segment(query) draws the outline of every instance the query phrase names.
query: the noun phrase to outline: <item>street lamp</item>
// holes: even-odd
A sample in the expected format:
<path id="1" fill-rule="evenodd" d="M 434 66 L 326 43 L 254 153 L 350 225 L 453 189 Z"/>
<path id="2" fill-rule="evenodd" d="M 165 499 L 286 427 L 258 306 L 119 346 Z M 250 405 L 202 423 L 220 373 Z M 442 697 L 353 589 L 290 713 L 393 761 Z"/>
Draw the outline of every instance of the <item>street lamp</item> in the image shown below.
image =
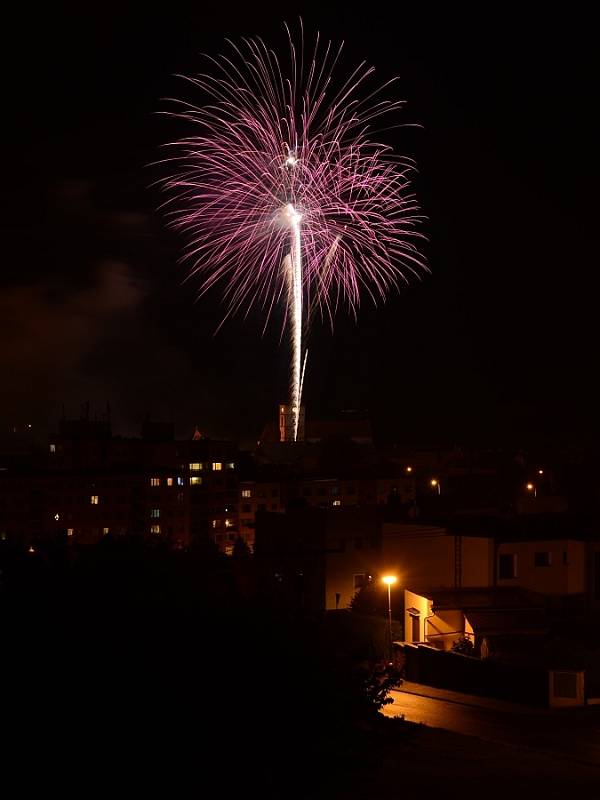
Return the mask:
<path id="1" fill-rule="evenodd" d="M 533 492 L 533 495 L 535 499 L 537 496 L 537 491 L 536 486 L 532 483 L 527 483 L 526 486 L 526 490 L 529 492 Z"/>
<path id="2" fill-rule="evenodd" d="M 431 487 L 436 488 L 437 488 L 438 495 L 441 495 L 441 487 L 440 483 L 438 479 L 432 478 L 430 482 Z"/>
<path id="3" fill-rule="evenodd" d="M 389 627 L 390 649 L 390 660 L 392 659 L 393 651 L 392 619 L 391 602 L 391 586 L 397 582 L 397 576 L 393 575 L 387 575 L 382 577 L 382 581 L 387 585 L 388 593 L 388 615 Z"/>

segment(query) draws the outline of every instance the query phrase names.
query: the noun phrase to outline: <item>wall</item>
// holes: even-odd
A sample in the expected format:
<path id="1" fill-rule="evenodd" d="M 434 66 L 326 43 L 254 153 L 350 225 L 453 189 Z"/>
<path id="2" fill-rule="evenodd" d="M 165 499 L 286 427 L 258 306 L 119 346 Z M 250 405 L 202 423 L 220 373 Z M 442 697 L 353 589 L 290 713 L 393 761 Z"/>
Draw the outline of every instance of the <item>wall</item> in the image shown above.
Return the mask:
<path id="1" fill-rule="evenodd" d="M 498 578 L 498 587 L 518 586 L 547 595 L 579 594 L 585 592 L 585 545 L 582 541 L 564 540 L 549 540 L 503 543 L 498 546 L 498 557 L 502 554 L 516 554 L 516 578 Z M 550 552 L 550 566 L 535 566 L 535 552 Z"/>

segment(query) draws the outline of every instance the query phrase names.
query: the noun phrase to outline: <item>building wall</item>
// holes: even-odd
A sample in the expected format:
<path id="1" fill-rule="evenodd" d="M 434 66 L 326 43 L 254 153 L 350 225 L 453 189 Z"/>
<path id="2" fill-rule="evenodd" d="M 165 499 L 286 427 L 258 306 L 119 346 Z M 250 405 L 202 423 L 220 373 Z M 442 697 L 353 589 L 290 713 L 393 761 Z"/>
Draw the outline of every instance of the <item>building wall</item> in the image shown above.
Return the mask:
<path id="1" fill-rule="evenodd" d="M 431 602 L 427 597 L 412 591 L 404 589 L 404 623 L 405 641 L 412 643 L 425 641 L 425 629 L 426 625 L 425 620 L 431 613 Z M 419 625 L 419 634 L 418 638 L 413 636 L 413 617 L 417 616 L 409 610 L 418 611 Z"/>
<path id="2" fill-rule="evenodd" d="M 453 588 L 458 585 L 476 587 L 490 586 L 492 581 L 492 568 L 493 540 L 481 537 L 461 537 L 458 543 L 455 536 L 449 534 L 442 528 L 394 523 L 383 525 L 382 538 L 382 565 L 385 570 L 398 575 L 402 586 L 409 586 L 416 591 L 437 588 Z M 461 550 L 461 562 L 457 585 L 456 563 L 457 543 Z"/>
<path id="3" fill-rule="evenodd" d="M 555 595 L 578 594 L 586 591 L 585 568 L 585 543 L 578 541 L 564 540 L 551 540 L 503 543 L 498 546 L 498 561 L 500 565 L 500 555 L 512 555 L 516 557 L 516 573 L 514 578 L 500 578 L 500 567 L 498 571 L 498 586 L 518 586 L 547 595 Z M 536 566 L 536 554 L 549 554 L 549 562 L 547 566 Z"/>

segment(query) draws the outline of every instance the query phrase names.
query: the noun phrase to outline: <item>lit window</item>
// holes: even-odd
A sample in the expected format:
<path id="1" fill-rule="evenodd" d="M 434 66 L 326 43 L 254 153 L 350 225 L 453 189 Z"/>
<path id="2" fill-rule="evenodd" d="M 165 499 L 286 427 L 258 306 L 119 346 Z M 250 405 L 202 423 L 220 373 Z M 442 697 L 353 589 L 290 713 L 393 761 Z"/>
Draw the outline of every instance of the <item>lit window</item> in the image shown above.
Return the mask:
<path id="1" fill-rule="evenodd" d="M 233 462 L 227 462 L 226 465 L 226 469 L 235 469 L 235 463 Z"/>
<path id="2" fill-rule="evenodd" d="M 155 477 L 150 479 L 150 484 L 152 487 L 156 487 L 160 486 L 160 479 Z"/>
<path id="3" fill-rule="evenodd" d="M 189 464 L 189 470 L 192 471 L 200 471 L 202 468 L 202 464 L 197 462 L 195 462 Z"/>
<path id="4" fill-rule="evenodd" d="M 98 505 L 99 503 L 99 496 L 97 495 L 92 495 L 91 498 L 91 504 L 94 505 Z"/>
<path id="5" fill-rule="evenodd" d="M 156 524 L 150 526 L 150 532 L 153 534 L 159 534 L 160 532 L 160 525 Z"/>
<path id="6" fill-rule="evenodd" d="M 55 453 L 56 451 L 56 446 L 55 444 L 51 444 L 50 443 L 49 448 L 50 453 Z"/>
<path id="7" fill-rule="evenodd" d="M 184 478 L 180 476 L 178 476 L 176 480 L 178 486 L 184 486 L 185 484 Z"/>
<path id="8" fill-rule="evenodd" d="M 222 469 L 222 462 L 212 462 L 212 470 L 215 471 L 221 471 Z"/>
<path id="9" fill-rule="evenodd" d="M 103 535 L 108 535 L 109 533 L 109 528 L 107 527 L 103 527 Z"/>
<path id="10" fill-rule="evenodd" d="M 73 536 L 74 534 L 74 529 L 72 528 L 68 528 L 67 531 L 67 536 Z"/>
<path id="11" fill-rule="evenodd" d="M 219 520 L 215 519 L 213 519 L 212 522 L 212 528 L 215 529 L 218 527 L 219 527 Z"/>
<path id="12" fill-rule="evenodd" d="M 173 478 L 169 477 L 168 479 L 167 477 L 167 485 L 168 487 L 172 487 L 173 485 Z"/>
<path id="13" fill-rule="evenodd" d="M 253 495 L 252 494 L 250 489 L 244 489 L 246 490 L 242 490 L 241 494 L 243 498 L 249 498 Z"/>
<path id="14" fill-rule="evenodd" d="M 152 508 L 150 514 L 151 518 L 159 518 L 160 516 L 160 509 Z"/>
<path id="15" fill-rule="evenodd" d="M 202 483 L 202 478 L 198 476 L 192 476 L 194 477 L 190 477 L 190 485 L 194 486 L 197 485 L 201 485 Z"/>
<path id="16" fill-rule="evenodd" d="M 227 544 L 224 548 L 225 555 L 230 556 L 234 555 L 233 554 L 234 546 L 231 544 Z"/>
<path id="17" fill-rule="evenodd" d="M 337 507 L 341 506 L 341 501 L 339 500 L 334 500 L 333 502 L 333 506 Z"/>
<path id="18" fill-rule="evenodd" d="M 234 523 L 234 520 L 228 518 L 226 519 L 225 520 L 225 527 L 228 528 L 233 527 Z"/>

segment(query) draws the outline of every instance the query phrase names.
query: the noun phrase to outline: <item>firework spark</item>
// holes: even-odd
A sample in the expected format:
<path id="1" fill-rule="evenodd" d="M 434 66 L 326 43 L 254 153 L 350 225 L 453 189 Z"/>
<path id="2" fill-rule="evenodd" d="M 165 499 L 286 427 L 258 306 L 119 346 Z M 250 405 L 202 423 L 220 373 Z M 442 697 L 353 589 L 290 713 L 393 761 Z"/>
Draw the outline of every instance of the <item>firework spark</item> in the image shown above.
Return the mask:
<path id="1" fill-rule="evenodd" d="M 187 78 L 207 99 L 199 106 L 179 101 L 177 115 L 194 124 L 194 135 L 170 143 L 176 153 L 165 161 L 175 165 L 173 173 L 160 181 L 170 196 L 165 205 L 172 225 L 187 234 L 186 256 L 191 262 L 190 274 L 201 274 L 201 294 L 220 282 L 228 309 L 225 316 L 260 305 L 267 322 L 276 304 L 284 302 L 292 343 L 290 403 L 296 440 L 301 400 L 304 308 L 317 309 L 331 320 L 341 302 L 355 314 L 362 293 L 382 301 L 391 289 L 427 268 L 417 246 L 419 209 L 409 184 L 414 162 L 393 153 L 390 147 L 373 140 L 373 126 L 402 107 L 404 102 L 383 98 L 391 82 L 368 88 L 374 69 L 362 63 L 344 80 L 335 82 L 335 69 L 343 48 L 316 38 L 309 57 L 305 58 L 303 33 L 297 50 L 288 29 L 289 59 L 284 64 L 261 39 L 245 39 L 240 45 L 230 42 L 231 54 L 209 58 L 211 72 Z"/>

